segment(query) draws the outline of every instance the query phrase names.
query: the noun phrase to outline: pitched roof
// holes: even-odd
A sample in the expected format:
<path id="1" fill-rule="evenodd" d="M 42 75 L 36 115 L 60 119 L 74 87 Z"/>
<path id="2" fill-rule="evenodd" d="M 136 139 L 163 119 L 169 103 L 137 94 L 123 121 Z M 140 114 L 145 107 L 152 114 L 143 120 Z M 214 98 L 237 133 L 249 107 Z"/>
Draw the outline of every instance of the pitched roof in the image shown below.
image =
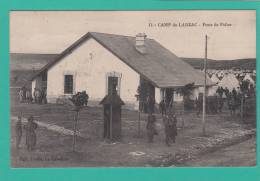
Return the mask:
<path id="1" fill-rule="evenodd" d="M 203 73 L 200 72 L 179 58 L 174 54 L 156 41 L 152 39 L 145 39 L 146 52 L 147 53 L 143 54 L 136 50 L 135 45 L 135 37 L 118 35 L 102 33 L 93 32 L 89 32 L 83 36 L 69 47 L 62 52 L 56 59 L 45 66 L 33 77 L 33 79 L 37 76 L 43 72 L 47 70 L 58 62 L 64 57 L 69 54 L 75 49 L 88 39 L 91 38 L 95 39 L 98 42 L 104 47 L 116 56 L 134 70 L 152 83 L 154 86 L 162 88 L 167 87 L 181 87 L 190 83 L 194 83 L 197 87 L 203 85 L 204 77 Z M 208 78 L 207 82 L 208 86 L 214 84 Z"/>

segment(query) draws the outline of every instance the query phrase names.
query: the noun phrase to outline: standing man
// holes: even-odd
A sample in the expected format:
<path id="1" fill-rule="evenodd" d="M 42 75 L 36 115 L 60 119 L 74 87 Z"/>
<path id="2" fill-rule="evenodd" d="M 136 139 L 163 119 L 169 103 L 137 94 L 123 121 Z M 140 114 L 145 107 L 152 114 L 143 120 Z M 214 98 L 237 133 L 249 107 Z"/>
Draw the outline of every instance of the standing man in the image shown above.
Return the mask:
<path id="1" fill-rule="evenodd" d="M 47 104 L 47 90 L 45 87 L 42 92 L 42 104 Z"/>
<path id="2" fill-rule="evenodd" d="M 155 101 L 153 96 L 149 95 L 147 97 L 147 101 L 148 113 L 154 113 L 154 109 Z"/>
<path id="3" fill-rule="evenodd" d="M 22 94 L 23 100 L 24 101 L 26 101 L 26 87 L 24 85 L 22 88 L 22 92 L 23 96 Z"/>
<path id="4" fill-rule="evenodd" d="M 34 99 L 34 103 L 37 103 L 37 99 L 38 101 L 37 96 L 37 89 L 35 87 L 34 89 L 33 95 Z"/>
<path id="5" fill-rule="evenodd" d="M 165 128 L 165 142 L 167 146 L 171 146 L 171 142 L 174 143 L 175 143 L 176 138 L 177 134 L 177 119 L 173 112 L 171 110 L 163 119 L 164 124 Z"/>
<path id="6" fill-rule="evenodd" d="M 147 120 L 147 124 L 146 128 L 147 130 L 148 142 L 151 143 L 153 142 L 153 139 L 155 135 L 158 135 L 158 131 L 157 133 L 155 122 L 156 122 L 156 117 L 151 113 L 149 113 Z"/>
<path id="7" fill-rule="evenodd" d="M 22 88 L 21 88 L 18 93 L 19 97 L 19 100 L 21 104 L 23 101 L 23 92 Z"/>
<path id="8" fill-rule="evenodd" d="M 166 113 L 166 106 L 165 99 L 162 99 L 160 103 L 159 104 L 160 110 L 163 117 Z"/>
<path id="9" fill-rule="evenodd" d="M 203 94 L 202 96 L 201 92 L 196 100 L 197 115 L 197 116 L 202 112 L 203 100 Z"/>
<path id="10" fill-rule="evenodd" d="M 237 99 L 237 92 L 235 88 L 233 88 L 232 91 L 232 95 L 234 99 Z"/>
<path id="11" fill-rule="evenodd" d="M 171 139 L 173 143 L 175 143 L 177 134 L 177 119 L 176 115 L 172 113 L 171 116 L 170 114 L 172 125 L 171 123 L 170 128 L 172 131 L 171 130 L 172 135 L 171 133 Z"/>
<path id="12" fill-rule="evenodd" d="M 32 101 L 32 97 L 31 92 L 28 88 L 26 91 L 26 101 L 27 103 L 31 103 Z"/>
<path id="13" fill-rule="evenodd" d="M 35 130 L 36 130 L 38 126 L 37 123 L 35 123 L 32 116 L 31 115 L 28 119 L 28 121 L 26 125 L 25 124 L 26 136 L 26 147 L 28 151 L 31 151 L 35 149 L 36 144 L 37 140 Z"/>
<path id="14" fill-rule="evenodd" d="M 16 149 L 19 149 L 20 144 L 22 136 L 22 122 L 21 121 L 22 117 L 20 116 L 18 116 L 18 119 L 15 127 L 16 133 Z"/>

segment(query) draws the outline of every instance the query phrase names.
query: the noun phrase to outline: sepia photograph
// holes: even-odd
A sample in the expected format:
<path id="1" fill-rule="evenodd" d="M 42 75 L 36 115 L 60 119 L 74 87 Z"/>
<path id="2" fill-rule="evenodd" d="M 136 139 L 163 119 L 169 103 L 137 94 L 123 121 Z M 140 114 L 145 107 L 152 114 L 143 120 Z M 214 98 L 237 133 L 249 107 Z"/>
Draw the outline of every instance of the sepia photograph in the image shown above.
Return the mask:
<path id="1" fill-rule="evenodd" d="M 168 11 L 10 11 L 10 127 L 11 133 L 10 140 L 11 168 L 89 167 L 235 167 L 256 166 L 256 10 L 170 10 Z"/>

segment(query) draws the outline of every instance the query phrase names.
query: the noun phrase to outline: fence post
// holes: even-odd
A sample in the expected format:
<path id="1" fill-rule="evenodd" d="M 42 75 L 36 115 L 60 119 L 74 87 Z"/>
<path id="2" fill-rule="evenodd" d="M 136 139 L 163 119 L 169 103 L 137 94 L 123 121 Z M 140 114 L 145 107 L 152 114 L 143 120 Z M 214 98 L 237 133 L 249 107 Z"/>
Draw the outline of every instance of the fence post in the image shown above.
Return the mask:
<path id="1" fill-rule="evenodd" d="M 243 122 L 244 106 L 244 96 L 242 94 L 241 105 L 241 114 L 240 112 L 241 121 Z"/>

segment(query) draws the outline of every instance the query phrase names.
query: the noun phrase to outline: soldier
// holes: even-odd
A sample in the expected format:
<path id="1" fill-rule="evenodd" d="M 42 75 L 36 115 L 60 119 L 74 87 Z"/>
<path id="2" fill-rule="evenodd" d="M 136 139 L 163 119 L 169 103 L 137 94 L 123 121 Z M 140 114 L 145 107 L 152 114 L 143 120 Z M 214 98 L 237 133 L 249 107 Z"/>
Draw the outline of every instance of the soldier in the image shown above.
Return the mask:
<path id="1" fill-rule="evenodd" d="M 162 115 L 163 117 L 166 113 L 166 106 L 165 99 L 161 100 L 161 102 L 159 103 L 159 107 Z"/>
<path id="2" fill-rule="evenodd" d="M 223 87 L 218 87 L 218 89 L 216 91 L 217 94 L 222 98 L 224 91 Z"/>
<path id="3" fill-rule="evenodd" d="M 42 92 L 42 104 L 47 104 L 47 91 L 46 93 L 47 89 L 45 87 Z"/>
<path id="4" fill-rule="evenodd" d="M 147 102 L 148 113 L 154 113 L 154 109 L 155 101 L 153 97 L 154 96 L 148 95 L 147 97 L 146 104 Z"/>
<path id="5" fill-rule="evenodd" d="M 226 87 L 225 86 L 224 92 L 227 99 L 230 95 L 229 89 Z"/>
<path id="6" fill-rule="evenodd" d="M 16 131 L 16 149 L 19 149 L 20 144 L 22 136 L 22 122 L 21 121 L 22 117 L 20 116 L 18 116 L 18 119 L 15 127 Z"/>
<path id="7" fill-rule="evenodd" d="M 233 88 L 232 91 L 232 95 L 234 99 L 237 99 L 237 92 L 235 88 Z"/>
<path id="8" fill-rule="evenodd" d="M 34 149 L 36 145 L 36 135 L 35 130 L 36 130 L 38 126 L 37 123 L 35 123 L 32 116 L 31 115 L 28 119 L 28 123 L 25 125 L 26 135 L 26 146 L 28 151 L 30 151 L 34 150 Z"/>
<path id="9" fill-rule="evenodd" d="M 23 101 L 27 100 L 26 99 L 26 87 L 24 86 L 20 89 L 22 89 L 22 93 Z"/>
<path id="10" fill-rule="evenodd" d="M 203 104 L 203 94 L 200 93 L 198 97 L 198 99 L 197 97 L 195 103 L 196 101 L 197 115 L 198 117 L 202 111 L 203 106 L 202 108 Z"/>
<path id="11" fill-rule="evenodd" d="M 172 131 L 171 134 L 172 132 L 171 136 L 171 139 L 173 143 L 175 143 L 177 134 L 177 118 L 175 114 L 173 114 L 171 115 L 172 125 L 170 125 L 170 127 Z"/>
<path id="12" fill-rule="evenodd" d="M 27 103 L 31 103 L 32 101 L 32 97 L 31 93 L 29 89 L 27 89 L 26 92 L 26 101 Z"/>
<path id="13" fill-rule="evenodd" d="M 158 135 L 158 133 L 156 129 L 155 122 L 156 122 L 156 118 L 151 112 L 148 116 L 147 120 L 147 124 L 146 128 L 147 130 L 148 142 L 151 143 L 153 142 L 153 139 L 154 135 Z"/>
<path id="14" fill-rule="evenodd" d="M 18 93 L 19 97 L 20 104 L 21 103 L 22 103 L 24 98 L 23 97 L 23 90 L 21 88 Z"/>
<path id="15" fill-rule="evenodd" d="M 87 91 L 83 91 L 82 94 L 84 98 L 84 105 L 87 106 L 89 97 L 87 93 L 85 92 Z"/>
<path id="16" fill-rule="evenodd" d="M 33 97 L 34 99 L 34 103 L 37 103 L 38 102 L 37 95 L 37 90 L 38 89 L 34 88 Z"/>
<path id="17" fill-rule="evenodd" d="M 218 112 L 221 113 L 223 108 L 224 102 L 222 96 L 217 96 L 217 102 L 218 108 Z"/>
<path id="18" fill-rule="evenodd" d="M 176 138 L 177 134 L 177 119 L 173 112 L 169 112 L 163 119 L 165 128 L 165 142 L 167 146 L 170 146 L 170 142 L 175 143 Z"/>

